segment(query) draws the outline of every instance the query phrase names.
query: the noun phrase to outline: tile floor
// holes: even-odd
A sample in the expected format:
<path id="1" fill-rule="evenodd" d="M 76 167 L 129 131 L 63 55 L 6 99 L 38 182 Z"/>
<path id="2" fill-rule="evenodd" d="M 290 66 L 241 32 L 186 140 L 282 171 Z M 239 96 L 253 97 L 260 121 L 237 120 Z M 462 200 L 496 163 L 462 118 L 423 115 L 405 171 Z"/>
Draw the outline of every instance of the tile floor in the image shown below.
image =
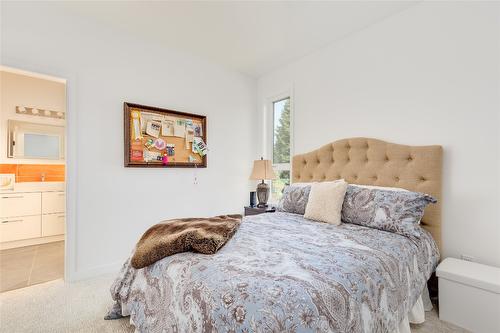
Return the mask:
<path id="1" fill-rule="evenodd" d="M 21 288 L 32 285 L 53 280 L 59 279 L 64 277 L 64 241 L 60 241 L 50 243 L 24 247 L 0 251 L 0 292 Z"/>

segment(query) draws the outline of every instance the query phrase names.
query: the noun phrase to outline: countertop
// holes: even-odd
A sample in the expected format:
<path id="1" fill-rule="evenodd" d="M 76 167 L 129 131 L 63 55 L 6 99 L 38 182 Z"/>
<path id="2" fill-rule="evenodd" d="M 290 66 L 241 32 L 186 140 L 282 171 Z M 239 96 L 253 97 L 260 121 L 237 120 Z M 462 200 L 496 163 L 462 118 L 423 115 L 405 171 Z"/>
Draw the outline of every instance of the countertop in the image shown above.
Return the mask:
<path id="1" fill-rule="evenodd" d="M 14 183 L 14 190 L 0 190 L 0 193 L 4 194 L 15 193 L 43 192 L 61 191 L 65 191 L 65 182 L 22 182 L 20 183 Z"/>

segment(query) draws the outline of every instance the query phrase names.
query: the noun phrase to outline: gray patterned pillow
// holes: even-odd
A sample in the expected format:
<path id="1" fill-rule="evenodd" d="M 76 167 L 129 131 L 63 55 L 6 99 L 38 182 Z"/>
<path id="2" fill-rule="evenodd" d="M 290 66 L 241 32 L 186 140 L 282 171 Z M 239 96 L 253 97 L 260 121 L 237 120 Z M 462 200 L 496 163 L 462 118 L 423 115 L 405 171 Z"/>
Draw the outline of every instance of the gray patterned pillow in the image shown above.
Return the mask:
<path id="1" fill-rule="evenodd" d="M 304 215 L 306 206 L 307 204 L 311 187 L 310 185 L 304 186 L 299 186 L 289 185 L 284 188 L 282 197 L 279 202 L 277 209 L 279 211 L 287 212 L 292 213 Z"/>
<path id="2" fill-rule="evenodd" d="M 434 198 L 426 194 L 408 191 L 396 191 L 367 188 L 349 185 L 345 196 L 342 211 L 342 221 L 374 228 L 396 233 L 406 236 L 410 236 L 419 237 L 420 234 L 418 225 L 424 213 L 424 209 L 428 204 L 438 202 Z"/>

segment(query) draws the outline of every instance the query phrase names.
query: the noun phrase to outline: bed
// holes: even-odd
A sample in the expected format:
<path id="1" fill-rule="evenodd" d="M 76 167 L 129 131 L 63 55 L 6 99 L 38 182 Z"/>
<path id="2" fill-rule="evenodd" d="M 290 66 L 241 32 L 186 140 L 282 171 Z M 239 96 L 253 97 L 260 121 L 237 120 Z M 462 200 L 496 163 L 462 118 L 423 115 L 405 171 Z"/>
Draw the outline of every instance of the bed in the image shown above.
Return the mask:
<path id="1" fill-rule="evenodd" d="M 181 253 L 163 259 L 143 269 L 137 270 L 132 268 L 128 259 L 111 288 L 112 297 L 116 302 L 112 313 L 128 316 L 138 332 L 398 332 L 409 330 L 409 325 L 403 325 L 426 289 L 426 283 L 439 261 L 441 178 L 442 150 L 440 146 L 405 146 L 367 138 L 353 138 L 333 142 L 309 153 L 293 156 L 293 182 L 328 181 L 342 178 L 350 183 L 404 188 L 409 190 L 428 193 L 438 199 L 438 203 L 427 208 L 421 222 L 421 237 L 416 239 L 389 232 L 347 223 L 337 226 L 310 221 L 300 215 L 280 212 L 246 217 L 235 235 L 220 251 L 212 255 Z"/>

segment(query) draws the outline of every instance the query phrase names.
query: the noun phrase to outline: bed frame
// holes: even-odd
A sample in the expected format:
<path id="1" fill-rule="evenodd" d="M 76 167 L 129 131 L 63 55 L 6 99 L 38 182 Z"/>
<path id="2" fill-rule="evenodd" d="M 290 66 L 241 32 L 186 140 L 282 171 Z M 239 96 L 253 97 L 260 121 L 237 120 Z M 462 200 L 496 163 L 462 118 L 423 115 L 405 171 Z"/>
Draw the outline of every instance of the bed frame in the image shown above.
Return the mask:
<path id="1" fill-rule="evenodd" d="M 292 165 L 292 182 L 311 182 L 344 179 L 349 183 L 403 188 L 413 191 L 430 194 L 438 200 L 437 204 L 429 205 L 426 209 L 425 214 L 421 221 L 421 225 L 432 234 L 441 251 L 441 212 L 442 190 L 442 147 L 437 145 L 429 146 L 412 146 L 396 144 L 369 138 L 349 138 L 339 140 L 307 153 L 294 155 Z"/>

